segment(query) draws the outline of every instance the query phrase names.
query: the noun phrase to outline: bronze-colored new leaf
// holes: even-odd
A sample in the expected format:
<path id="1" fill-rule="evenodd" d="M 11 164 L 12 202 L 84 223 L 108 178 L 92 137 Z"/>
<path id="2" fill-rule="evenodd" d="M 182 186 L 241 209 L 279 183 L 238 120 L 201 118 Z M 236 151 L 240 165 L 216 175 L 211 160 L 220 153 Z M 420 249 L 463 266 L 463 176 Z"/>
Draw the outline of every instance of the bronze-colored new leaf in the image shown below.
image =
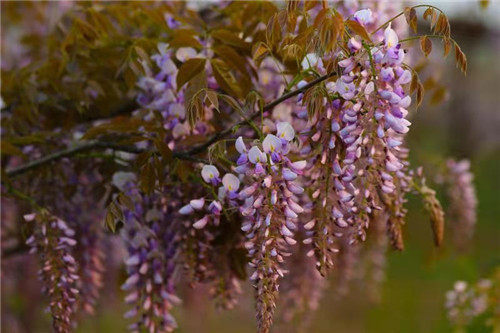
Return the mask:
<path id="1" fill-rule="evenodd" d="M 352 20 L 349 20 L 345 22 L 345 23 L 349 29 L 358 35 L 365 40 L 369 42 L 371 42 L 370 36 L 364 27 L 356 21 Z"/>
<path id="2" fill-rule="evenodd" d="M 206 58 L 192 58 L 183 63 L 179 69 L 176 80 L 177 84 L 178 91 L 183 85 L 189 81 L 198 74 L 205 68 Z"/>
<path id="3" fill-rule="evenodd" d="M 216 39 L 225 44 L 230 45 L 239 49 L 246 50 L 248 51 L 250 48 L 250 44 L 246 42 L 240 38 L 234 33 L 228 30 L 223 29 L 219 29 L 211 32 L 211 36 Z"/>
<path id="4" fill-rule="evenodd" d="M 218 111 L 220 111 L 219 109 L 219 105 L 218 96 L 217 92 L 216 92 L 212 90 L 208 90 L 206 93 L 206 98 L 214 108 Z"/>
<path id="5" fill-rule="evenodd" d="M 212 59 L 211 62 L 212 67 L 214 76 L 217 82 L 221 88 L 232 95 L 236 96 L 241 97 L 241 90 L 235 78 L 230 71 L 228 66 L 225 62 L 220 59 Z"/>
<path id="6" fill-rule="evenodd" d="M 258 68 L 259 66 L 262 61 L 269 52 L 269 48 L 262 42 L 260 42 L 253 47 L 252 56 L 253 60 L 255 63 Z"/>

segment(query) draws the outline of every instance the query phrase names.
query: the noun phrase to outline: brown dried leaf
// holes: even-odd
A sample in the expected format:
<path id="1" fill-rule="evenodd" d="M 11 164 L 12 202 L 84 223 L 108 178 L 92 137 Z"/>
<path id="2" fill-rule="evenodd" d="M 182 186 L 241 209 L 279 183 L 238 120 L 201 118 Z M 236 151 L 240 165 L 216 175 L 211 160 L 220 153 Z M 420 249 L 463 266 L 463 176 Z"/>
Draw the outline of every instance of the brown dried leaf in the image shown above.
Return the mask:
<path id="1" fill-rule="evenodd" d="M 113 234 L 116 230 L 116 219 L 112 212 L 111 211 L 110 207 L 108 206 L 107 212 L 106 214 L 104 223 L 107 229 L 111 231 Z"/>
<path id="2" fill-rule="evenodd" d="M 324 90 L 319 86 L 314 86 L 307 90 L 304 94 L 304 103 L 307 107 L 309 119 L 311 119 L 318 115 L 322 113 L 324 109 L 324 102 L 325 94 Z"/>
<path id="3" fill-rule="evenodd" d="M 466 56 L 461 49 L 457 43 L 455 41 L 455 56 L 457 67 L 459 67 L 463 74 L 466 74 L 467 70 L 467 61 Z"/>
<path id="4" fill-rule="evenodd" d="M 318 28 L 321 24 L 326 16 L 328 12 L 328 10 L 324 8 L 320 10 L 316 16 L 314 21 L 313 23 L 313 27 Z"/>
<path id="5" fill-rule="evenodd" d="M 434 238 L 434 242 L 436 246 L 441 246 L 444 234 L 444 226 L 445 222 L 444 217 L 444 212 L 440 203 L 436 196 L 436 192 L 428 187 L 424 185 L 421 191 L 423 195 L 424 205 L 426 209 L 430 215 L 431 226 L 433 233 Z"/>
<path id="6" fill-rule="evenodd" d="M 423 15 L 424 20 L 431 20 L 432 23 L 432 17 L 434 10 L 434 9 L 430 7 L 426 9 Z"/>
<path id="7" fill-rule="evenodd" d="M 412 78 L 410 86 L 410 92 L 412 93 L 416 90 L 418 86 L 419 80 L 418 74 L 414 71 L 412 73 Z"/>
<path id="8" fill-rule="evenodd" d="M 343 25 L 339 26 L 337 17 L 326 17 L 323 21 L 319 29 L 319 44 L 323 52 L 328 52 L 332 51 L 335 47 L 337 43 L 337 39 L 339 35 L 341 29 L 343 29 Z"/>
<path id="9" fill-rule="evenodd" d="M 291 45 L 286 45 L 282 50 L 284 55 L 284 59 L 288 61 L 299 61 L 303 58 L 304 54 L 303 49 L 300 45 L 296 44 L 289 44 Z"/>
<path id="10" fill-rule="evenodd" d="M 0 141 L 1 149 L 1 154 L 4 155 L 15 155 L 22 156 L 24 155 L 22 151 L 17 147 L 11 143 L 6 141 L 5 139 L 4 139 Z"/>
<path id="11" fill-rule="evenodd" d="M 421 38 L 420 36 L 420 47 L 422 51 L 426 57 L 431 53 L 432 49 L 432 43 L 430 39 L 426 36 L 422 36 Z"/>
<path id="12" fill-rule="evenodd" d="M 221 93 L 220 98 L 223 100 L 232 108 L 235 110 L 238 110 L 240 113 L 243 112 L 239 103 L 232 97 L 228 95 L 222 94 Z"/>
<path id="13" fill-rule="evenodd" d="M 317 6 L 320 2 L 318 1 L 311 0 L 309 1 L 305 1 L 304 4 L 304 10 L 307 11 L 311 10 L 312 9 Z"/>
<path id="14" fill-rule="evenodd" d="M 434 28 L 434 32 L 437 34 L 440 34 L 447 37 L 450 37 L 450 31 L 451 31 L 449 22 L 446 16 L 442 13 L 440 13 L 436 24 Z"/>
<path id="15" fill-rule="evenodd" d="M 278 14 L 274 14 L 272 18 L 269 21 L 267 25 L 266 32 L 266 39 L 267 43 L 270 47 L 274 49 L 280 41 L 281 39 L 281 26 L 279 22 L 279 19 Z"/>
<path id="16" fill-rule="evenodd" d="M 443 40 L 443 56 L 446 57 L 449 53 L 451 49 L 452 45 L 451 39 L 444 37 Z"/>
<path id="17" fill-rule="evenodd" d="M 417 107 L 420 106 L 423 100 L 424 92 L 425 91 L 423 86 L 421 82 L 419 80 L 417 87 L 416 93 L 417 101 Z"/>
<path id="18" fill-rule="evenodd" d="M 404 14 L 406 19 L 406 21 L 415 33 L 417 33 L 417 17 L 415 8 L 406 7 L 404 10 Z"/>
<path id="19" fill-rule="evenodd" d="M 388 232 L 392 247 L 397 250 L 401 251 L 404 250 L 403 232 L 402 228 L 403 224 L 403 220 L 401 218 L 392 216 L 388 219 L 387 224 L 387 232 Z"/>

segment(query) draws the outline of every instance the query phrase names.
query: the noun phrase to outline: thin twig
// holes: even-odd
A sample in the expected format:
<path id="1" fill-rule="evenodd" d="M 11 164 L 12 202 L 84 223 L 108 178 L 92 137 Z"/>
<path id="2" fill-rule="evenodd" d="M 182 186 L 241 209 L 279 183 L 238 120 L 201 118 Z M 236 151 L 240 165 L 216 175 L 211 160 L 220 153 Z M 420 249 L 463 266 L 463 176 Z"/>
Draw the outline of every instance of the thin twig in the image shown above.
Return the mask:
<path id="1" fill-rule="evenodd" d="M 172 157 L 178 159 L 196 162 L 207 163 L 204 159 L 199 158 L 195 156 L 203 152 L 213 144 L 229 136 L 235 129 L 248 123 L 259 116 L 263 112 L 269 111 L 279 104 L 303 92 L 317 84 L 331 77 L 337 73 L 331 72 L 310 82 L 303 87 L 287 93 L 275 100 L 264 106 L 262 111 L 258 110 L 245 119 L 236 123 L 224 130 L 217 133 L 205 142 L 190 149 L 185 151 L 174 151 Z M 62 158 L 86 151 L 97 149 L 109 149 L 137 154 L 148 151 L 148 149 L 129 145 L 123 145 L 111 142 L 91 141 L 47 155 L 37 160 L 32 161 L 20 166 L 6 171 L 6 176 L 13 177 Z"/>

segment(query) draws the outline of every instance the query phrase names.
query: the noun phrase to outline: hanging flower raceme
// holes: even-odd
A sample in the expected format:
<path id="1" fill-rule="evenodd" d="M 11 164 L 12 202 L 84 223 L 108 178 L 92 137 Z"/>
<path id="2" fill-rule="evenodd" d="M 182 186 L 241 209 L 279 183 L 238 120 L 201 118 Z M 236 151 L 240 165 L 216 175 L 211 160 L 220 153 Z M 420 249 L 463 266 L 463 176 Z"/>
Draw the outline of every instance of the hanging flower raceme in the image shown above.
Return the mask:
<path id="1" fill-rule="evenodd" d="M 80 303 L 83 310 L 89 314 L 94 314 L 97 301 L 99 297 L 100 291 L 104 284 L 104 255 L 102 247 L 102 230 L 101 226 L 97 226 L 92 223 L 94 221 L 84 221 L 87 223 L 82 226 L 77 234 L 79 237 L 79 243 L 77 244 L 80 273 L 79 289 L 81 290 L 80 297 Z"/>
<path id="2" fill-rule="evenodd" d="M 130 184 L 127 191 L 129 196 L 134 199 L 136 209 L 124 211 L 124 226 L 122 235 L 127 247 L 128 257 L 125 261 L 128 277 L 122 287 L 127 293 L 124 301 L 134 307 L 125 314 L 125 318 L 137 318 L 136 322 L 129 326 L 130 331 L 139 331 L 146 328 L 149 332 L 164 331 L 169 332 L 176 328 L 178 324 L 170 313 L 171 307 L 181 302 L 174 293 L 173 276 L 175 271 L 176 235 L 167 221 L 163 220 L 162 212 L 149 203 L 149 199 L 141 196 L 136 188 Z"/>
<path id="3" fill-rule="evenodd" d="M 49 309 L 53 319 L 53 327 L 55 332 L 69 332 L 73 326 L 72 318 L 74 313 L 79 295 L 79 290 L 77 289 L 78 273 L 78 266 L 73 255 L 73 248 L 76 244 L 74 237 L 75 233 L 64 221 L 52 215 L 46 211 L 25 215 L 24 218 L 27 222 L 33 222 L 33 234 L 27 239 L 26 244 L 31 248 L 30 253 L 36 253 L 39 257 L 41 267 L 39 271 L 39 278 L 43 284 L 43 291 L 49 298 Z"/>
<path id="4" fill-rule="evenodd" d="M 226 214 L 226 221 L 228 221 L 228 213 L 223 211 L 223 207 L 235 210 L 238 205 L 237 200 L 240 181 L 233 173 L 226 173 L 221 180 L 219 170 L 214 165 L 204 165 L 201 172 L 202 178 L 207 184 L 213 197 L 211 201 L 205 198 L 193 199 L 179 210 L 180 214 L 190 218 L 194 218 L 193 222 L 186 221 L 187 229 L 184 236 L 187 243 L 191 245 L 186 248 L 186 253 L 193 263 L 190 268 L 194 272 L 193 277 L 195 282 L 203 282 L 208 281 L 212 282 L 210 291 L 218 307 L 228 309 L 233 307 L 237 302 L 237 297 L 241 292 L 240 284 L 234 273 L 230 268 L 220 272 L 214 272 L 214 266 L 223 267 L 227 259 L 222 252 L 219 257 L 212 243 L 218 237 L 228 237 L 227 232 L 219 229 L 227 226 L 220 226 L 222 213 Z M 206 205 L 207 201 L 211 202 Z"/>
<path id="5" fill-rule="evenodd" d="M 449 212 L 453 222 L 452 232 L 454 243 L 460 248 L 464 248 L 473 236 L 474 229 L 476 222 L 476 212 L 477 200 L 473 180 L 473 175 L 470 171 L 470 162 L 467 160 L 458 161 L 450 160 L 447 163 L 447 173 L 446 178 L 449 185 L 448 191 L 448 195 L 450 199 L 450 205 Z"/>
<path id="6" fill-rule="evenodd" d="M 197 211 L 203 212 L 203 217 L 192 224 L 192 227 L 196 229 L 202 229 L 211 221 L 213 225 L 218 226 L 220 222 L 220 217 L 222 210 L 222 203 L 232 206 L 236 205 L 234 200 L 238 197 L 238 191 L 240 184 L 240 180 L 233 174 L 229 173 L 225 174 L 221 181 L 220 174 L 217 168 L 212 165 L 204 165 L 201 172 L 201 176 L 205 182 L 213 186 L 213 194 L 218 193 L 208 205 L 205 209 L 206 198 L 202 198 L 194 199 L 180 209 L 179 213 L 183 215 L 190 215 Z M 223 186 L 216 188 L 220 183 Z"/>
<path id="7" fill-rule="evenodd" d="M 289 246 L 295 245 L 294 232 L 297 227 L 298 214 L 303 213 L 304 209 L 300 204 L 297 196 L 302 194 L 304 190 L 296 182 L 297 177 L 301 174 L 306 165 L 305 161 L 292 162 L 287 156 L 291 148 L 291 142 L 295 135 L 293 127 L 288 123 L 277 123 L 277 135 L 269 134 L 264 138 L 262 145 L 256 143 L 248 150 L 241 137 L 236 140 L 236 148 L 240 155 L 236 169 L 244 178 L 245 187 L 239 192 L 239 199 L 243 201 L 240 211 L 244 218 L 242 229 L 246 234 L 247 240 L 245 246 L 249 253 L 251 260 L 250 266 L 254 269 L 251 279 L 256 289 L 257 299 L 257 314 L 260 331 L 266 332 L 271 325 L 279 284 L 278 280 L 285 275 L 285 271 L 282 265 L 285 257 L 289 255 Z"/>

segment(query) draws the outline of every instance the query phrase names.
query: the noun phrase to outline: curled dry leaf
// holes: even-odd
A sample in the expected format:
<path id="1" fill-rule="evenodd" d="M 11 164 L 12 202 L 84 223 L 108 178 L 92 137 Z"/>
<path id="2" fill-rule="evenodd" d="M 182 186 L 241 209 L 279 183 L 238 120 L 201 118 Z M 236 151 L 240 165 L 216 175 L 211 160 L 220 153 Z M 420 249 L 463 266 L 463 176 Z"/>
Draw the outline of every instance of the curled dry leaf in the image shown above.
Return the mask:
<path id="1" fill-rule="evenodd" d="M 431 53 L 432 49 L 432 43 L 430 39 L 426 36 L 422 36 L 421 38 L 420 36 L 420 47 L 422 51 L 426 57 Z"/>

